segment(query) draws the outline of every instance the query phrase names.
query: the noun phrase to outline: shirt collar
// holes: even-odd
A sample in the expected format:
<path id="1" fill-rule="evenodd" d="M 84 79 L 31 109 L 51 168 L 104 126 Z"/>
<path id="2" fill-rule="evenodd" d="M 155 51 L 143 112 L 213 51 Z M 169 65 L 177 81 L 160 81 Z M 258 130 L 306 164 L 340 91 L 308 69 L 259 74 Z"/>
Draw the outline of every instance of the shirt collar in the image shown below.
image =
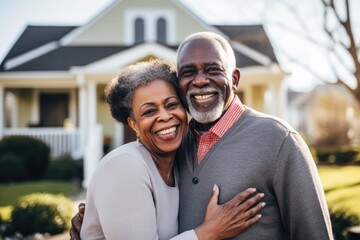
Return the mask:
<path id="1" fill-rule="evenodd" d="M 229 107 L 224 114 L 205 134 L 210 132 L 216 135 L 220 138 L 224 135 L 227 130 L 237 121 L 245 109 L 244 105 L 243 105 L 238 97 L 239 96 L 235 96 L 231 103 Z M 190 130 L 191 130 L 196 138 L 197 138 L 201 135 L 199 131 L 196 128 L 195 120 L 191 118 L 189 125 Z"/>

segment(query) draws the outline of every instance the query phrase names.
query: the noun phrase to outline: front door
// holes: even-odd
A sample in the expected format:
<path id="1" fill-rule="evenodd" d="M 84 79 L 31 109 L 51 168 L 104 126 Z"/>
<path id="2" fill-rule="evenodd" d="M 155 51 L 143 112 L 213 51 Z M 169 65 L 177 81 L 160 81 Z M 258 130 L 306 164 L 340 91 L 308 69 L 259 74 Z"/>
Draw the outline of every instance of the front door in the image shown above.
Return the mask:
<path id="1" fill-rule="evenodd" d="M 65 119 L 69 117 L 69 93 L 40 93 L 40 122 L 41 126 L 46 127 L 63 127 Z"/>

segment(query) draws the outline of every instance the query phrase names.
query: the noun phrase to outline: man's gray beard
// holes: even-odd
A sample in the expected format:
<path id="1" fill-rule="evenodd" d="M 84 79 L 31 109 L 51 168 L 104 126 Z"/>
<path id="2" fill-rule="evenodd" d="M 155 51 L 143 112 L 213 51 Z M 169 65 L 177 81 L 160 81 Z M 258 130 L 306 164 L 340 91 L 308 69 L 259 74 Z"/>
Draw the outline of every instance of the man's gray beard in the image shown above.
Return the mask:
<path id="1" fill-rule="evenodd" d="M 225 104 L 223 99 L 223 95 L 221 91 L 219 89 L 215 89 L 217 93 L 218 93 L 218 102 L 216 106 L 212 109 L 208 111 L 204 112 L 198 112 L 193 106 L 191 101 L 190 96 L 195 93 L 205 93 L 209 91 L 209 87 L 205 89 L 200 90 L 202 91 L 188 91 L 186 95 L 186 99 L 188 106 L 190 115 L 198 122 L 201 123 L 208 123 L 213 122 L 220 118 L 223 112 Z M 215 90 L 212 88 L 211 87 L 211 91 Z"/>

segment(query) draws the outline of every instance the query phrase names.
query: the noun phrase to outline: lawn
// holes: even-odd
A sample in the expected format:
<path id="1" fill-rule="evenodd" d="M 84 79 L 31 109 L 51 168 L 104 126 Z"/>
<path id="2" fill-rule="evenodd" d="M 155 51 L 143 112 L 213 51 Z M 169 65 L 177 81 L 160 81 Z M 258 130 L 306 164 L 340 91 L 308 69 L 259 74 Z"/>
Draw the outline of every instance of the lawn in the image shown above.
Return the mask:
<path id="1" fill-rule="evenodd" d="M 318 166 L 319 173 L 326 195 L 326 197 L 329 207 L 335 209 L 346 209 L 351 212 L 356 214 L 360 219 L 360 166 Z"/>
<path id="2" fill-rule="evenodd" d="M 35 182 L 16 183 L 6 184 L 0 184 L 0 191 L 1 195 L 0 200 L 0 214 L 3 218 L 8 219 L 12 209 L 11 205 L 13 205 L 18 197 L 37 192 L 41 193 L 62 194 L 68 197 L 74 193 L 75 188 L 73 182 L 57 181 L 39 181 Z"/>

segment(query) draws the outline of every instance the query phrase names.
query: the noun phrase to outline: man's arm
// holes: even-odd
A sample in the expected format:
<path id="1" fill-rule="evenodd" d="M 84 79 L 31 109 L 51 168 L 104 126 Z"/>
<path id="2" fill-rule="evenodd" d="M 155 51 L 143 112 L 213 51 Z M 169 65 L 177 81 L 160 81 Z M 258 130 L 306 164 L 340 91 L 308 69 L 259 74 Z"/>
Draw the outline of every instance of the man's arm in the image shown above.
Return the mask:
<path id="1" fill-rule="evenodd" d="M 327 205 L 324 193 L 317 170 L 315 163 L 307 146 L 299 134 L 290 132 L 279 151 L 276 163 L 276 171 L 273 180 L 273 186 L 278 202 L 283 224 L 291 240 L 298 239 L 321 239 L 325 240 L 329 239 L 333 239 L 330 219 Z"/>

